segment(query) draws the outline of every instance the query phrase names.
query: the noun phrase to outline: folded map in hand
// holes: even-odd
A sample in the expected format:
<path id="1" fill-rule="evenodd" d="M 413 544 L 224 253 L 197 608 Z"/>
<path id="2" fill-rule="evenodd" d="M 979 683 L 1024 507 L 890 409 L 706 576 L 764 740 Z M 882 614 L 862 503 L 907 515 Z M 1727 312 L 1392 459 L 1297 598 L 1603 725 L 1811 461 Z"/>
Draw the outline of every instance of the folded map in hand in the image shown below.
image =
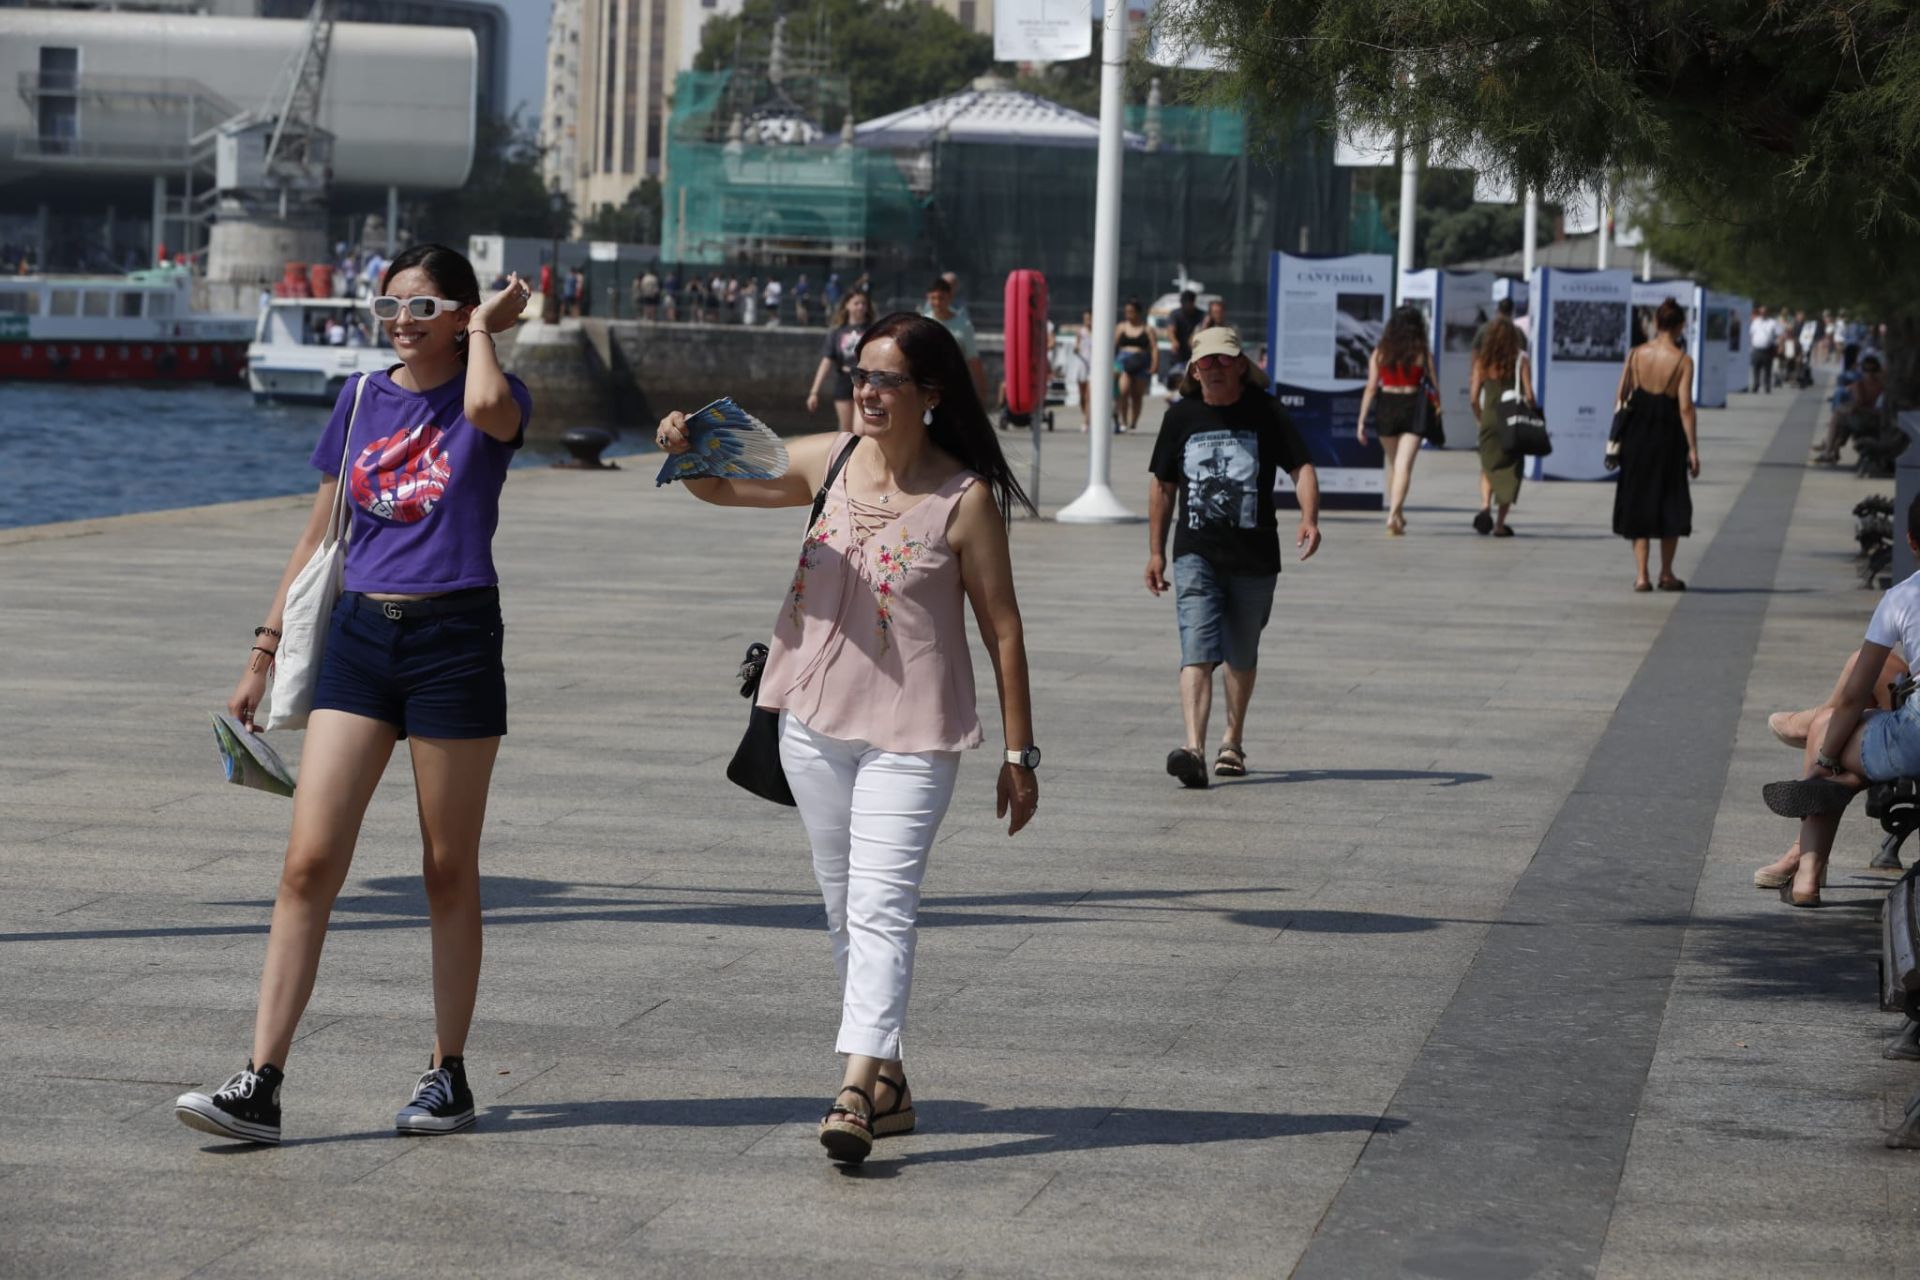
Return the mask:
<path id="1" fill-rule="evenodd" d="M 221 753 L 227 781 L 284 796 L 292 796 L 295 786 L 294 777 L 277 753 L 261 736 L 248 729 L 235 717 L 221 713 L 212 713 L 217 744 Z"/>
<path id="2" fill-rule="evenodd" d="M 687 452 L 668 456 L 657 478 L 656 485 L 692 478 L 775 479 L 787 473 L 790 458 L 783 442 L 768 426 L 740 409 L 730 398 L 724 397 L 685 417 L 685 430 L 693 447 Z"/>

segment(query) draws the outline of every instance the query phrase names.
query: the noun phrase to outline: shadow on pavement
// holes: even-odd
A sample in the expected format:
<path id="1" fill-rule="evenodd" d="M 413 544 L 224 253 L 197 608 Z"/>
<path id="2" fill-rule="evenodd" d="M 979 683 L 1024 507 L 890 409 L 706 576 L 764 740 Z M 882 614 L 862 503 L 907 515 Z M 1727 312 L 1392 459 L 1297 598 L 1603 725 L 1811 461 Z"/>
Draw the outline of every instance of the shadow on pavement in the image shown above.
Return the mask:
<path id="1" fill-rule="evenodd" d="M 1231 898 L 1292 892 L 1283 886 L 1181 890 L 1078 889 L 991 894 L 932 895 L 924 899 L 918 922 L 926 928 L 991 925 L 1052 926 L 1114 921 L 1114 912 L 1188 912 L 1258 929 L 1340 933 L 1393 933 L 1429 930 L 1448 923 L 1491 923 L 1360 911 L 1275 908 L 1248 910 L 1232 907 Z M 584 886 L 520 877 L 483 876 L 482 893 L 487 928 L 569 923 L 667 924 L 816 931 L 824 928 L 824 909 L 811 893 L 648 885 L 592 894 L 576 892 Z M 382 877 L 367 881 L 337 902 L 330 933 L 425 928 L 430 917 L 419 880 L 408 877 Z M 0 944 L 261 935 L 269 930 L 265 919 L 250 923 L 64 930 L 0 933 Z M 210 904 L 262 913 L 271 912 L 271 900 L 237 900 Z M 687 902 L 661 897 L 661 893 L 702 896 L 720 901 Z M 747 902 L 726 901 L 737 896 L 764 900 Z M 784 896 L 792 901 L 763 901 Z"/>
<path id="2" fill-rule="evenodd" d="M 1491 780 L 1491 774 L 1469 772 L 1374 769 L 1334 770 L 1302 769 L 1281 771 L 1249 770 L 1245 778 L 1214 781 L 1213 786 L 1284 783 L 1402 781 L 1427 781 L 1438 787 L 1452 787 Z"/>

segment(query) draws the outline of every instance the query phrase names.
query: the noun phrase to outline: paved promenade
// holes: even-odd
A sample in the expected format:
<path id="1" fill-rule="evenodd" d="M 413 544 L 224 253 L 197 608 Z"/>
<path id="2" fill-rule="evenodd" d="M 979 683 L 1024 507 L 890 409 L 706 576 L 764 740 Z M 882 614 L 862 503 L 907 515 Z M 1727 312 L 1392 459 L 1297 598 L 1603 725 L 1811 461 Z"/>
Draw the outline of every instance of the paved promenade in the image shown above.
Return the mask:
<path id="1" fill-rule="evenodd" d="M 1251 777 L 1196 794 L 1161 772 L 1179 736 L 1172 604 L 1140 587 L 1144 528 L 1017 524 L 1015 554 L 1033 664 L 1044 798 L 1034 827 L 1010 842 L 992 820 L 992 762 L 970 759 L 929 875 L 908 1054 L 923 1125 L 850 1175 L 827 1163 L 812 1133 L 836 1075 L 832 968 L 798 821 L 720 777 L 746 712 L 729 679 L 742 647 L 767 631 L 791 567 L 800 513 L 725 512 L 652 487 L 651 470 L 513 473 L 500 532 L 513 724 L 497 772 L 486 847 L 487 962 L 469 1057 L 482 1120 L 460 1137 L 401 1140 L 388 1130 L 431 1044 L 427 935 L 405 753 L 376 798 L 288 1073 L 284 1148 L 225 1147 L 176 1124 L 171 1099 L 242 1064 L 288 813 L 286 802 L 221 784 L 206 713 L 223 701 L 306 503 L 278 500 L 0 534 L 0 1035 L 10 1078 L 0 1101 L 0 1276 L 989 1276 L 1908 1277 L 1920 1270 L 1920 1157 L 1881 1146 L 1920 1073 L 1879 1055 L 1893 1022 L 1873 1007 L 1874 912 L 1888 880 L 1864 872 L 1876 832 L 1848 816 L 1823 911 L 1792 912 L 1748 880 L 1792 835 L 1759 806 L 1759 785 L 1797 764 L 1765 731 L 1765 712 L 1821 699 L 1872 608 L 1849 563 L 1852 502 L 1882 485 L 1800 468 L 1818 403 L 1814 394 L 1746 398 L 1704 415 L 1696 535 L 1682 546 L 1687 595 L 1635 595 L 1606 485 L 1528 485 L 1507 542 L 1473 535 L 1476 461 L 1460 450 L 1420 461 L 1405 539 L 1385 538 L 1376 515 L 1330 513 L 1320 556 L 1283 573 L 1247 738 Z M 1067 430 L 1047 438 L 1042 499 L 1051 510 L 1079 492 L 1087 438 Z M 1115 441 L 1118 489 L 1142 511 L 1150 436 Z"/>

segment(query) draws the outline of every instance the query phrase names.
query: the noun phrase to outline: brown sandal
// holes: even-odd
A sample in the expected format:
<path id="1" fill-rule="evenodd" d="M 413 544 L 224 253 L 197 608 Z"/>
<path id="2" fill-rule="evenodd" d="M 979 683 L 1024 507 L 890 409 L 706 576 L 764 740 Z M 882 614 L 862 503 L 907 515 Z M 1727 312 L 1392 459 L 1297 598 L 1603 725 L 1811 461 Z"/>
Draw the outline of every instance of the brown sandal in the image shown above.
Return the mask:
<path id="1" fill-rule="evenodd" d="M 874 1138 L 872 1120 L 874 1105 L 871 1094 L 858 1086 L 844 1086 L 836 1096 L 834 1102 L 820 1124 L 819 1139 L 833 1161 L 850 1164 L 860 1164 L 871 1151 Z M 840 1104 L 839 1097 L 848 1092 L 854 1093 L 867 1104 L 864 1110 L 849 1108 Z"/>
<path id="2" fill-rule="evenodd" d="M 1213 768 L 1214 776 L 1229 777 L 1243 777 L 1247 774 L 1245 752 L 1238 743 L 1223 743 L 1216 757 Z"/>
<path id="3" fill-rule="evenodd" d="M 895 1092 L 894 1106 L 886 1110 L 874 1112 L 871 1124 L 874 1139 L 911 1133 L 915 1129 L 917 1120 L 915 1110 L 908 1096 L 904 1070 L 898 1082 L 881 1074 L 876 1083 L 892 1088 Z"/>

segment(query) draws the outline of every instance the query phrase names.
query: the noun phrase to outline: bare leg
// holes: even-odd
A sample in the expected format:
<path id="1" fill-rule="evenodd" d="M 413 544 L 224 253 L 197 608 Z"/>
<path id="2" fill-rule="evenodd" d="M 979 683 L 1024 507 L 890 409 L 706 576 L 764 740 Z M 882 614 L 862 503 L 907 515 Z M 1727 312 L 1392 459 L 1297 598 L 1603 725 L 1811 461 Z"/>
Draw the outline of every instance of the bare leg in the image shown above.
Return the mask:
<path id="1" fill-rule="evenodd" d="M 1481 504 L 1480 508 L 1483 512 L 1489 510 L 1492 504 L 1492 483 L 1488 475 L 1482 470 L 1479 479 L 1479 483 Z"/>
<path id="2" fill-rule="evenodd" d="M 1678 544 L 1678 538 L 1668 537 L 1661 539 L 1661 581 L 1673 580 L 1673 562 Z"/>
<path id="3" fill-rule="evenodd" d="M 1182 666 L 1180 676 L 1181 698 L 1187 736 L 1186 748 L 1203 753 L 1211 707 L 1213 686 L 1213 663 Z"/>
<path id="4" fill-rule="evenodd" d="M 1781 728 L 1790 737 L 1807 737 L 1819 712 L 1825 707 L 1839 704 L 1859 657 L 1859 651 L 1855 650 L 1846 661 L 1827 702 L 1787 714 Z M 1886 659 L 1874 688 L 1872 705 L 1884 710 L 1891 707 L 1889 687 L 1908 673 L 1908 666 L 1899 656 L 1890 653 Z"/>
<path id="5" fill-rule="evenodd" d="M 1403 528 L 1405 524 L 1404 507 L 1410 488 L 1412 474 L 1422 443 L 1421 437 L 1408 431 L 1394 438 L 1389 477 L 1389 523 Z"/>
<path id="6" fill-rule="evenodd" d="M 839 432 L 848 433 L 852 432 L 853 414 L 853 402 L 849 400 L 841 400 L 835 399 L 834 404 Z"/>
<path id="7" fill-rule="evenodd" d="M 310 716 L 294 802 L 293 824 L 275 903 L 262 976 L 252 1049 L 254 1065 L 272 1064 L 283 1068 L 299 1021 L 312 992 L 331 908 L 348 872 L 363 816 L 388 762 L 398 733 L 392 725 L 338 711 L 320 710 Z"/>
<path id="8" fill-rule="evenodd" d="M 1238 669 L 1229 664 L 1225 666 L 1226 724 L 1223 743 L 1238 746 L 1243 745 L 1245 716 L 1256 681 L 1257 668 Z"/>
<path id="9" fill-rule="evenodd" d="M 1632 541 L 1632 549 L 1637 571 L 1636 586 L 1650 585 L 1649 562 L 1650 543 L 1648 539 L 1638 537 Z"/>
<path id="10" fill-rule="evenodd" d="M 1512 503 L 1499 503 L 1495 523 L 1496 530 L 1504 528 L 1507 522 L 1507 518 L 1511 508 Z"/>
<path id="11" fill-rule="evenodd" d="M 411 743 L 423 846 L 423 873 L 430 914 L 436 1037 L 434 1059 L 462 1055 L 475 1004 L 482 954 L 481 910 L 478 855 L 492 770 L 500 739 L 414 739 Z"/>

